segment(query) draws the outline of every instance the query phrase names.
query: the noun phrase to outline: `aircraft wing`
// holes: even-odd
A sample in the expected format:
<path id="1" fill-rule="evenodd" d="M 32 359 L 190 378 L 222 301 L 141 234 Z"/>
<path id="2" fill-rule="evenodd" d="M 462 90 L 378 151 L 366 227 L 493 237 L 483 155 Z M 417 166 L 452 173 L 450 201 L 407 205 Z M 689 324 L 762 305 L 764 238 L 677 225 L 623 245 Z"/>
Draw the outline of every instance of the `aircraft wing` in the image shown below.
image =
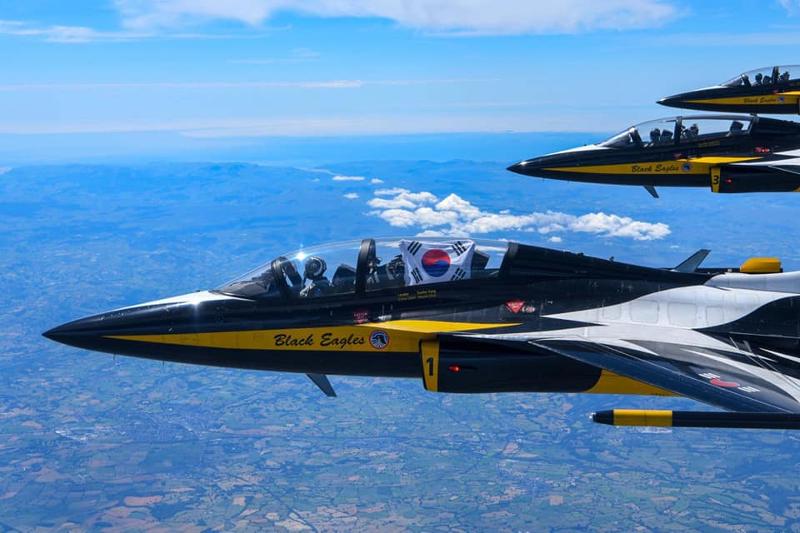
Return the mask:
<path id="1" fill-rule="evenodd" d="M 776 161 L 777 164 L 767 166 L 769 169 L 776 170 L 792 174 L 800 174 L 800 166 L 796 165 L 779 165 L 780 161 Z"/>
<path id="2" fill-rule="evenodd" d="M 615 373 L 671 391 L 683 396 L 728 410 L 740 412 L 779 412 L 800 413 L 800 388 L 796 381 L 780 373 L 769 370 L 770 362 L 764 357 L 732 348 L 729 354 L 708 348 L 654 341 L 621 341 L 614 339 L 601 340 L 582 337 L 553 338 L 529 339 L 528 343 L 534 347 L 611 371 Z"/>

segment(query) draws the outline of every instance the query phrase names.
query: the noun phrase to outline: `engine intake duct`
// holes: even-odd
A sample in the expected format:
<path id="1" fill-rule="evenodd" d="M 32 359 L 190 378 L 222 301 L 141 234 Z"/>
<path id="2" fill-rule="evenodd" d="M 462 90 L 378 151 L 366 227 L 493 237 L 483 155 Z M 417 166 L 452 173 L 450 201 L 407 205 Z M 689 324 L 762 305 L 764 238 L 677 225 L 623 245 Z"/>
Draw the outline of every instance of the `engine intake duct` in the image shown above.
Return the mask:
<path id="1" fill-rule="evenodd" d="M 715 167 L 710 170 L 711 188 L 712 192 L 719 193 L 742 193 L 765 192 L 790 192 L 800 190 L 800 174 L 782 170 L 778 168 L 768 169 L 768 167 L 741 167 L 730 166 L 726 167 Z"/>
<path id="2" fill-rule="evenodd" d="M 422 372 L 425 387 L 428 391 L 454 393 L 531 392 L 584 392 L 596 385 L 601 375 L 601 369 L 547 352 L 538 353 L 516 349 L 512 346 L 506 347 L 492 343 L 484 343 L 473 339 L 467 340 L 446 337 L 439 340 L 423 342 L 421 353 Z"/>

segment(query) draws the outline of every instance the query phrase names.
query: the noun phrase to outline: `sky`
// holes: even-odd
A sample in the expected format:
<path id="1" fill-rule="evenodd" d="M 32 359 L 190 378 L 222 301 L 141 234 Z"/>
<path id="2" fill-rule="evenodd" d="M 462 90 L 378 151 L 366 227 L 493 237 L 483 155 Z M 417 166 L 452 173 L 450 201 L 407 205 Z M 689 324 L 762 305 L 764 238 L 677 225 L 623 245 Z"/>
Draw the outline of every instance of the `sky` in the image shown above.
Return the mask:
<path id="1" fill-rule="evenodd" d="M 466 132 L 614 132 L 634 123 L 675 113 L 654 103 L 661 96 L 727 80 L 739 72 L 764 65 L 800 63 L 800 0 L 735 0 L 692 2 L 684 0 L 563 0 L 558 2 L 453 0 L 81 0 L 0 0 L 0 55 L 4 69 L 0 85 L 0 133 L 6 153 L 59 145 L 96 145 L 107 139 L 135 139 L 138 150 L 154 149 L 169 142 L 222 145 L 269 137 L 356 136 Z"/>

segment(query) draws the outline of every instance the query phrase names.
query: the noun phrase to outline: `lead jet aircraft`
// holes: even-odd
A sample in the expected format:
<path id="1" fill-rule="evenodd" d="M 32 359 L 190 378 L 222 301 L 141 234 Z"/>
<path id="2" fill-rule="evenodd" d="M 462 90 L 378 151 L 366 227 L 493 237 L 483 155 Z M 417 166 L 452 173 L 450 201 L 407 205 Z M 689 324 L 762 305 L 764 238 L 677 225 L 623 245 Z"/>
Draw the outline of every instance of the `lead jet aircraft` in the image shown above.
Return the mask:
<path id="1" fill-rule="evenodd" d="M 716 193 L 767 192 L 794 192 L 800 190 L 800 123 L 753 116 L 725 115 L 699 115 L 661 119 L 632 126 L 602 142 L 540 156 L 511 165 L 508 170 L 524 175 L 571 181 L 643 186 L 656 198 L 656 186 L 708 187 Z"/>
<path id="2" fill-rule="evenodd" d="M 203 365 L 305 373 L 328 395 L 335 395 L 327 374 L 418 378 L 428 391 L 453 393 L 526 392 L 598 393 L 683 396 L 726 410 L 722 412 L 696 412 L 620 410 L 595 413 L 596 422 L 616 424 L 800 429 L 800 272 L 783 273 L 777 259 L 750 259 L 737 269 L 699 269 L 708 251 L 703 249 L 673 269 L 652 268 L 516 243 L 465 239 L 396 238 L 326 245 L 282 255 L 253 271 L 218 288 L 122 308 L 61 325 L 43 334 L 48 338 L 80 348 L 130 356 Z"/>
<path id="3" fill-rule="evenodd" d="M 739 75 L 721 84 L 678 94 L 661 99 L 658 103 L 667 106 L 680 108 L 720 112 L 730 112 L 780 114 L 800 114 L 800 65 L 767 67 L 753 70 Z"/>

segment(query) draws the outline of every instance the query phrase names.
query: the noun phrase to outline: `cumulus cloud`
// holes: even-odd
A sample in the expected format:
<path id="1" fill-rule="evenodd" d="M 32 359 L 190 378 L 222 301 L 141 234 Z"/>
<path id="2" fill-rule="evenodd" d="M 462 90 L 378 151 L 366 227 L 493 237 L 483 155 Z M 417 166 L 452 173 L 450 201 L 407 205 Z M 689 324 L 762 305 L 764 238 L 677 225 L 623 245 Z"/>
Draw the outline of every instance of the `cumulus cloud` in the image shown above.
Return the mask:
<path id="1" fill-rule="evenodd" d="M 375 184 L 375 185 L 379 184 L 383 184 L 385 182 L 381 179 L 377 178 L 372 178 L 370 181 L 371 184 Z"/>
<path id="2" fill-rule="evenodd" d="M 359 198 L 359 197 L 358 193 L 352 192 L 351 192 L 343 195 L 343 197 L 350 200 L 354 200 Z"/>
<path id="3" fill-rule="evenodd" d="M 369 206 L 378 209 L 414 208 L 420 205 L 435 203 L 438 199 L 436 196 L 428 192 L 414 193 L 406 189 L 396 188 L 394 189 L 383 189 L 375 191 L 376 197 L 367 202 Z M 381 196 L 392 196 L 392 198 L 385 198 Z"/>
<path id="4" fill-rule="evenodd" d="M 309 0 L 227 0 L 223 2 L 215 0 L 114 0 L 126 27 L 135 30 L 176 27 L 218 19 L 232 20 L 255 26 L 261 24 L 278 13 L 289 12 L 318 17 L 371 17 L 388 19 L 402 26 L 434 33 L 462 35 L 494 35 L 571 33 L 608 29 L 614 30 L 660 26 L 678 15 L 678 11 L 669 0 L 562 0 L 558 2 L 521 2 L 517 0 L 497 0 L 490 2 L 471 0 Z"/>
<path id="5" fill-rule="evenodd" d="M 375 196 L 366 203 L 373 208 L 371 214 L 379 217 L 395 227 L 406 228 L 420 227 L 423 236 L 442 235 L 463 235 L 482 234 L 503 231 L 516 231 L 535 232 L 549 236 L 549 241 L 556 243 L 563 241 L 559 233 L 588 233 L 606 237 L 617 237 L 643 241 L 661 239 L 670 234 L 669 225 L 660 222 L 654 223 L 635 220 L 629 217 L 600 212 L 577 215 L 553 211 L 514 214 L 507 210 L 498 212 L 484 211 L 467 200 L 453 193 L 442 199 L 429 192 L 413 192 L 407 189 L 395 188 L 375 191 Z"/>
<path id="6" fill-rule="evenodd" d="M 345 181 L 360 182 L 365 180 L 366 179 L 362 176 L 350 176 L 340 175 L 336 175 L 332 177 L 333 182 L 334 181 L 339 181 L 343 182 Z"/>
<path id="7" fill-rule="evenodd" d="M 406 193 L 411 192 L 407 189 L 402 188 L 394 187 L 396 188 L 378 189 L 373 193 L 377 196 L 391 196 L 396 195 L 402 193 Z"/>

